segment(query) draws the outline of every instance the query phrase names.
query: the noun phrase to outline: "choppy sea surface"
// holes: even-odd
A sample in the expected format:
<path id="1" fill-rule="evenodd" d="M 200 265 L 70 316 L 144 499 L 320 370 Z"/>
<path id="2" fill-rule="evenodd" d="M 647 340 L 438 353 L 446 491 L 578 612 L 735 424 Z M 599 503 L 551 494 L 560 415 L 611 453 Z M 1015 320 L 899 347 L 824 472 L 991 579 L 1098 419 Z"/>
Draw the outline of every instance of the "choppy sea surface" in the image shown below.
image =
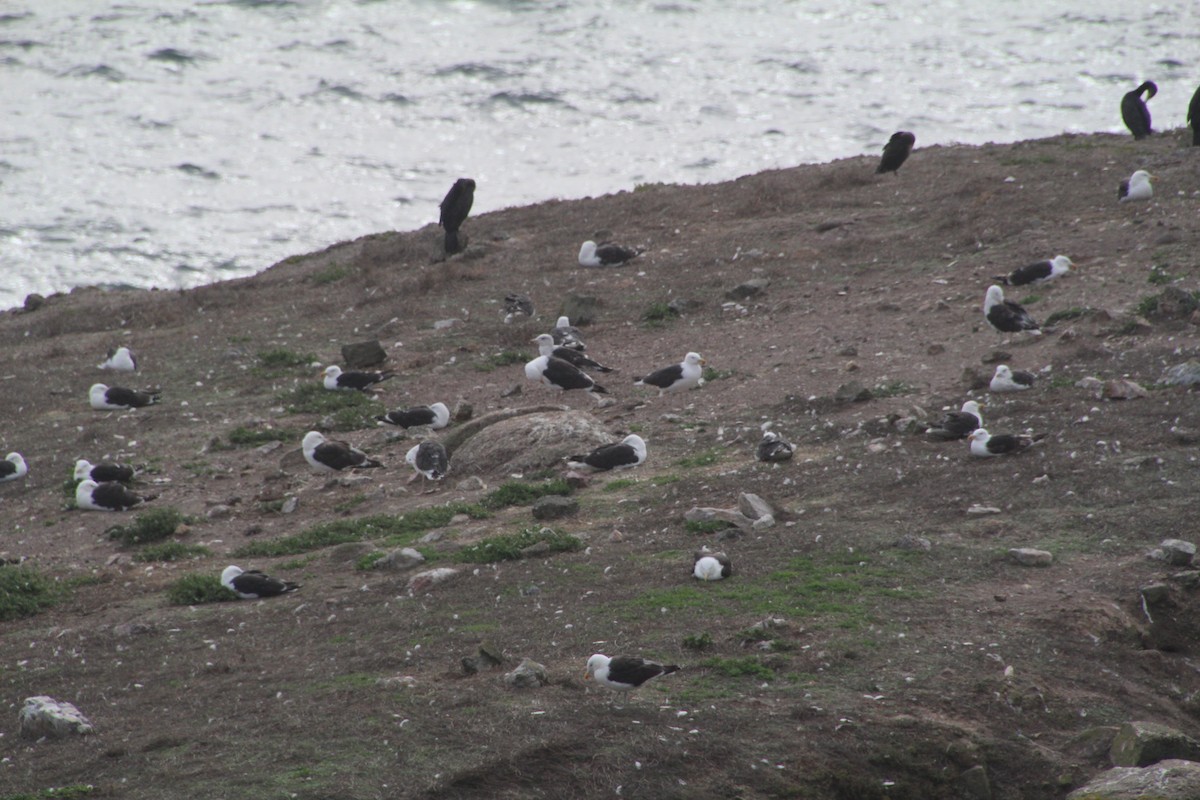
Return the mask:
<path id="1" fill-rule="evenodd" d="M 29 292 L 49 293 L 91 283 L 181 288 L 259 271 L 283 258 L 368 233 L 412 229 L 437 220 L 437 204 L 456 177 L 478 181 L 474 213 L 548 199 L 604 194 L 650 182 L 711 183 L 766 169 L 878 151 L 893 130 L 912 130 L 921 145 L 1012 141 L 1069 132 L 1121 131 L 1120 96 L 1148 77 L 1160 87 L 1150 106 L 1157 130 L 1180 126 L 1200 76 L 1200 4 L 1193 0 L 1044 0 L 791 0 L 233 0 L 206 2 L 182 0 L 6 0 L 0 11 L 0 309 L 18 305 Z"/>

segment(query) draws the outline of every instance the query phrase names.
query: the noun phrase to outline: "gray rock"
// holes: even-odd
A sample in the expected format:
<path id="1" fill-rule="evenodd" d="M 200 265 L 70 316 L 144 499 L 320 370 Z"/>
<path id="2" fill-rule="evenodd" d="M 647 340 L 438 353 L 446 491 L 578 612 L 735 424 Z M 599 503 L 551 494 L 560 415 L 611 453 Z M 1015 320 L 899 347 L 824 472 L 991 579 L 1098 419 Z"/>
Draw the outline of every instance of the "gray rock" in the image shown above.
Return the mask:
<path id="1" fill-rule="evenodd" d="M 598 298 L 593 296 L 569 294 L 564 300 L 561 314 L 568 317 L 574 326 L 586 326 L 595 322 L 598 308 L 603 304 Z"/>
<path id="2" fill-rule="evenodd" d="M 1148 396 L 1149 392 L 1137 383 L 1126 379 L 1114 379 L 1106 382 L 1103 387 L 1102 397 L 1112 400 L 1124 400 L 1140 398 Z"/>
<path id="3" fill-rule="evenodd" d="M 418 539 L 418 543 L 427 544 L 435 543 L 441 541 L 444 537 L 444 531 L 434 530 L 425 534 Z"/>
<path id="4" fill-rule="evenodd" d="M 755 521 L 735 509 L 722 509 L 707 507 L 694 507 L 685 513 L 685 521 L 703 522 L 717 520 L 724 521 L 744 530 L 749 530 L 753 529 Z"/>
<path id="5" fill-rule="evenodd" d="M 1149 767 L 1141 768 L 1118 767 L 1097 775 L 1085 785 L 1067 795 L 1067 800 L 1158 800 L 1194 800 L 1200 796 L 1200 763 L 1182 760 L 1164 760 Z"/>
<path id="6" fill-rule="evenodd" d="M 769 280 L 762 278 L 757 278 L 746 281 L 726 292 L 726 298 L 735 301 L 740 301 L 755 297 L 763 293 L 770 284 Z"/>
<path id="7" fill-rule="evenodd" d="M 837 404 L 844 404 L 864 402 L 871 400 L 873 396 L 870 389 L 857 382 L 850 382 L 840 386 L 835 393 L 834 399 Z"/>
<path id="8" fill-rule="evenodd" d="M 1053 562 L 1053 556 L 1050 552 L 1031 548 L 1012 548 L 1008 552 L 1010 558 L 1016 563 L 1025 566 L 1045 567 L 1050 566 Z"/>
<path id="9" fill-rule="evenodd" d="M 1159 546 L 1163 554 L 1163 560 L 1173 566 L 1187 566 L 1192 563 L 1196 552 L 1196 544 L 1177 539 L 1168 539 L 1161 542 Z"/>
<path id="10" fill-rule="evenodd" d="M 455 471 L 459 474 L 491 474 L 506 475 L 532 472 L 560 466 L 564 457 L 586 451 L 612 440 L 607 428 L 591 415 L 585 412 L 560 410 L 514 416 L 482 427 L 453 450 L 451 443 L 456 440 L 448 435 L 442 442 L 452 454 Z M 486 420 L 481 418 L 457 429 L 461 432 Z"/>
<path id="11" fill-rule="evenodd" d="M 1084 730 L 1068 740 L 1064 747 L 1066 752 L 1077 757 L 1087 759 L 1094 759 L 1107 754 L 1110 750 L 1112 742 L 1119 729 L 1115 726 L 1097 726 Z"/>
<path id="12" fill-rule="evenodd" d="M 775 509 L 765 500 L 756 494 L 748 493 L 741 493 L 738 498 L 738 510 L 746 516 L 754 520 L 770 517 L 774 518 L 775 514 Z"/>
<path id="13" fill-rule="evenodd" d="M 1156 583 L 1140 587 L 1139 593 L 1148 606 L 1159 606 L 1168 603 L 1170 596 L 1170 585 L 1163 583 Z"/>
<path id="14" fill-rule="evenodd" d="M 25 312 L 31 312 L 36 310 L 42 306 L 45 302 L 45 297 L 37 293 L 30 293 L 24 298 L 23 308 Z"/>
<path id="15" fill-rule="evenodd" d="M 932 544 L 928 538 L 918 536 L 914 534 L 903 534 L 894 542 L 894 546 L 899 549 L 913 551 L 927 551 L 931 550 Z"/>
<path id="16" fill-rule="evenodd" d="M 366 555 L 375 551 L 374 547 L 366 542 L 346 542 L 335 546 L 329 550 L 328 560 L 335 564 L 352 564 L 357 562 Z"/>
<path id="17" fill-rule="evenodd" d="M 155 628 L 151 624 L 139 622 L 129 622 L 115 625 L 112 630 L 114 636 L 125 638 L 130 638 L 136 636 L 145 635 L 154 632 Z"/>
<path id="18" fill-rule="evenodd" d="M 284 500 L 280 509 L 281 513 L 286 514 L 290 514 L 295 512 L 300 504 L 297 496 L 289 496 Z"/>
<path id="19" fill-rule="evenodd" d="M 570 497 L 554 495 L 540 497 L 533 505 L 531 511 L 535 520 L 556 520 L 576 514 L 579 509 L 578 501 Z"/>
<path id="20" fill-rule="evenodd" d="M 462 572 L 458 569 L 447 567 L 442 567 L 424 571 L 412 576 L 406 585 L 406 589 L 409 594 L 414 596 L 428 591 L 435 586 L 442 584 L 458 577 Z"/>
<path id="21" fill-rule="evenodd" d="M 992 792 L 985 767 L 981 765 L 976 765 L 964 771 L 960 776 L 960 782 L 963 788 L 963 797 L 967 800 L 991 800 Z"/>
<path id="22" fill-rule="evenodd" d="M 267 455 L 279 448 L 284 444 L 278 440 L 274 441 L 268 442 L 256 448 L 255 452 L 260 455 Z"/>
<path id="23" fill-rule="evenodd" d="M 698 308 L 702 305 L 699 301 L 679 297 L 675 297 L 668 304 L 669 309 L 676 314 L 682 316 L 687 313 Z"/>
<path id="24" fill-rule="evenodd" d="M 1153 316 L 1161 318 L 1182 318 L 1190 316 L 1198 307 L 1197 301 L 1191 293 L 1177 286 L 1167 286 L 1158 296 L 1158 301 L 1154 311 Z"/>
<path id="25" fill-rule="evenodd" d="M 19 714 L 20 733 L 22 737 L 35 740 L 44 738 L 58 739 L 73 735 L 85 735 L 93 732 L 94 728 L 88 719 L 72 704 L 64 701 L 58 701 L 48 696 L 33 696 L 25 699 L 24 704 Z"/>
<path id="26" fill-rule="evenodd" d="M 211 520 L 227 518 L 233 514 L 233 507 L 223 504 L 218 504 L 208 509 L 205 513 L 206 518 Z"/>
<path id="27" fill-rule="evenodd" d="M 503 676 L 504 682 L 515 688 L 537 688 L 548 684 L 548 676 L 544 666 L 525 657 L 515 669 Z"/>
<path id="28" fill-rule="evenodd" d="M 461 397 L 456 402 L 450 416 L 455 423 L 464 423 L 472 419 L 474 412 L 473 405 Z"/>
<path id="29" fill-rule="evenodd" d="M 1200 384 L 1200 362 L 1191 360 L 1168 368 L 1164 372 L 1162 383 L 1168 385 L 1182 385 L 1186 386 Z"/>
<path id="30" fill-rule="evenodd" d="M 1123 724 L 1114 739 L 1110 751 L 1110 759 L 1114 765 L 1128 767 L 1145 767 L 1168 759 L 1200 760 L 1200 742 L 1173 728 L 1155 722 L 1136 721 Z"/>
<path id="31" fill-rule="evenodd" d="M 425 557 L 418 551 L 410 547 L 405 547 L 392 550 L 374 563 L 377 569 L 394 570 L 403 570 L 412 568 L 426 561 Z"/>
<path id="32" fill-rule="evenodd" d="M 387 353 L 377 339 L 362 342 L 343 345 L 341 349 L 342 358 L 345 366 L 354 369 L 361 369 L 381 365 L 387 358 Z"/>
<path id="33" fill-rule="evenodd" d="M 456 484 L 456 490 L 462 492 L 484 491 L 487 487 L 486 483 L 478 476 L 471 476 L 460 480 Z"/>
<path id="34" fill-rule="evenodd" d="M 457 325 L 462 324 L 462 320 L 458 318 L 449 318 L 435 321 L 432 326 L 434 330 L 447 330 Z"/>

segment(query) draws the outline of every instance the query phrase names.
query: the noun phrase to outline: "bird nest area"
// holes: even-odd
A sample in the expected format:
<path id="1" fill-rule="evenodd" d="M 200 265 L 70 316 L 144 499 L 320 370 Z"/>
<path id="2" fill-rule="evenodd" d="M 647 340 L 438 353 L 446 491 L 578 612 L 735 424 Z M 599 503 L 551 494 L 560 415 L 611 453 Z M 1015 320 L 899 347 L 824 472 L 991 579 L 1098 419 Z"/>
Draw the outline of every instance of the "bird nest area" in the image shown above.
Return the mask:
<path id="1" fill-rule="evenodd" d="M 300 798 L 711 797 L 945 798 L 964 796 L 964 773 L 983 766 L 994 798 L 1055 798 L 1109 766 L 1105 747 L 1082 747 L 1131 719 L 1194 728 L 1196 600 L 1187 569 L 1146 557 L 1161 540 L 1192 534 L 1199 425 L 1195 393 L 1163 383 L 1164 368 L 1198 358 L 1195 321 L 1163 292 L 1200 290 L 1194 159 L 1182 130 L 1135 142 L 1126 135 L 1067 136 L 1007 145 L 916 148 L 898 174 L 874 175 L 877 159 L 857 158 L 698 186 L 649 186 L 605 197 L 516 208 L 466 218 L 467 251 L 443 261 L 441 229 L 382 234 L 289 259 L 257 276 L 180 293 L 80 290 L 0 315 L 2 443 L 29 463 L 27 477 L 0 485 L 7 522 L 0 557 L 26 560 L 0 586 L 37 588 L 38 598 L 0 631 L 10 757 L 0 764 L 0 796 L 66 786 L 95 797 L 222 796 L 234 788 Z M 476 415 L 552 402 L 591 414 L 616 440 L 636 432 L 648 445 L 645 464 L 571 490 L 577 513 L 539 522 L 524 500 L 492 509 L 484 501 L 504 483 L 547 484 L 565 473 L 454 475 L 427 491 L 403 461 L 420 434 L 376 427 L 370 415 L 285 403 L 340 359 L 340 345 L 376 338 L 398 377 L 379 385 L 371 409 L 468 401 Z M 137 516 L 69 509 L 63 486 L 77 457 L 138 463 L 138 486 L 183 517 L 170 540 L 196 546 L 184 560 L 144 562 L 105 532 Z M 522 369 L 571 296 L 592 298 L 586 352 L 616 371 L 602 376 L 609 402 L 528 383 Z M 983 319 L 983 296 L 995 275 L 1062 253 L 1077 267 L 1055 282 L 1005 291 L 1045 326 L 1042 336 L 997 334 Z M 233 563 L 301 584 L 300 590 L 267 600 L 174 605 L 167 589 L 190 574 L 215 577 Z M 128 385 L 161 387 L 161 404 L 132 412 L 91 410 L 86 397 L 104 352 L 129 343 L 142 366 Z M 1047 434 L 1020 455 L 972 459 L 965 441 L 933 441 L 923 429 L 974 397 L 990 433 Z M 58 744 L 20 740 L 15 709 L 34 694 L 71 701 L 93 722 L 94 734 Z M 385 465 L 345 479 L 312 474 L 297 450 L 306 430 L 331 431 Z M 594 652 L 649 658 L 682 666 L 631 693 L 612 693 L 583 677 Z M 524 548 L 491 565 L 458 559 L 464 544 L 546 527 L 575 539 L 562 550 Z M 686 522 L 691 507 L 735 508 L 743 492 L 775 505 L 775 525 L 741 529 Z M 701 387 L 663 397 L 632 382 L 695 351 L 707 361 Z M 578 245 L 601 228 L 644 252 L 623 267 L 580 269 Z M 707 584 L 691 578 L 693 553 L 703 546 L 729 554 L 733 576 Z M 984 387 L 997 362 L 1037 375 L 1031 390 L 991 395 Z M 753 457 L 765 423 L 797 447 L 791 461 L 765 465 Z M 1119 204 L 1116 188 L 1137 168 L 1156 175 L 1154 200 Z M 356 536 L 286 551 L 269 545 L 338 522 Z M 370 567 L 377 552 L 413 545 L 428 562 L 407 571 Z M 546 667 L 547 685 L 513 689 L 501 677 L 526 657 Z M 528 294 L 536 312 L 503 323 L 505 295 Z M 1019 547 L 1048 552 L 1050 566 L 1024 566 L 1009 554 Z M 1121 378 L 1146 390 L 1119 401 L 1102 385 Z M 456 568 L 450 580 L 409 583 L 415 570 Z M 1143 605 L 1141 587 L 1165 585 L 1167 603 Z M 674 302 L 680 313 L 647 322 L 647 308 Z M 410 525 L 368 526 L 411 514 Z M 502 662 L 478 664 L 481 646 Z"/>

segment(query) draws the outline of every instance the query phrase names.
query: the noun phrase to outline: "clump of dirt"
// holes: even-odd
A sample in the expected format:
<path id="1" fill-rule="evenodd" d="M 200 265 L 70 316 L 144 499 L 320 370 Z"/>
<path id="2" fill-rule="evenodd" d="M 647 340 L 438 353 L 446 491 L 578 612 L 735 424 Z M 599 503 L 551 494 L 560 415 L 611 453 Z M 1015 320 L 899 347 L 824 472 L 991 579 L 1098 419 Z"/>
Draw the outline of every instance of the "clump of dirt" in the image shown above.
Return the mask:
<path id="1" fill-rule="evenodd" d="M 1144 718 L 1187 730 L 1195 725 L 1196 573 L 1145 556 L 1161 539 L 1193 535 L 1197 407 L 1193 391 L 1159 384 L 1165 368 L 1197 357 L 1196 322 L 1163 287 L 1195 293 L 1200 236 L 1193 155 L 1179 130 L 1140 143 L 1119 135 L 1066 136 L 1007 145 L 919 148 L 899 175 L 875 176 L 868 157 L 774 171 L 716 185 L 640 187 L 634 192 L 504 210 L 466 220 L 467 252 L 444 261 L 439 229 L 383 233 L 283 261 L 258 276 L 182 292 L 75 291 L 0 317 L 0 440 L 30 463 L 28 478 L 0 486 L 6 522 L 0 553 L 54 578 L 66 589 L 59 603 L 0 632 L 9 758 L 0 763 L 0 786 L 15 792 L 91 783 L 95 797 L 222 796 L 235 789 L 300 797 L 704 797 L 956 798 L 985 775 L 992 798 L 1057 798 L 1107 765 L 1105 741 L 1120 722 Z M 526 505 L 487 510 L 483 500 L 502 483 L 558 476 L 487 474 L 425 494 L 403 462 L 414 436 L 367 426 L 362 410 L 288 405 L 348 343 L 378 338 L 399 376 L 380 387 L 380 406 L 470 402 L 476 415 L 551 402 L 590 413 L 614 438 L 636 431 L 649 443 L 646 464 L 577 489 L 580 512 L 552 525 L 584 541 L 583 549 L 472 566 L 453 558 L 464 543 L 538 527 Z M 184 561 L 139 561 L 105 533 L 128 516 L 72 511 L 64 485 L 78 457 L 136 462 L 142 486 L 188 517 L 173 539 L 203 549 Z M 596 298 L 596 320 L 583 330 L 590 353 L 611 367 L 608 405 L 527 383 L 521 365 L 572 294 Z M 991 277 L 1062 252 L 1078 271 L 1051 284 L 1007 291 L 1040 321 L 1056 315 L 1053 333 L 1007 338 L 986 327 L 980 306 Z M 171 606 L 164 590 L 185 574 L 217 575 L 230 562 L 302 582 L 301 591 L 268 601 Z M 989 431 L 1048 434 L 1017 458 L 970 459 L 965 442 L 932 442 L 921 430 L 970 396 L 982 399 Z M 363 521 L 448 507 L 442 528 L 404 531 L 432 566 L 459 570 L 415 597 L 406 590 L 411 573 L 369 568 L 400 536 Z M 96 729 L 76 742 L 21 742 L 15 716 L 25 697 L 44 694 L 75 703 Z M 633 694 L 614 698 L 581 677 L 592 652 L 641 655 L 683 665 Z M 332 430 L 387 466 L 343 481 L 311 474 L 297 450 L 309 429 Z M 781 508 L 777 526 L 742 532 L 684 521 L 691 506 L 733 507 L 740 492 L 755 492 Z M 708 360 L 702 388 L 661 398 L 631 382 L 694 351 Z M 91 411 L 86 388 L 97 381 L 162 387 L 162 405 L 129 413 Z M 583 269 L 575 263 L 579 243 L 601 228 L 646 252 L 621 268 Z M 352 542 L 272 556 L 266 544 L 340 519 Z M 1001 396 L 971 388 L 999 362 L 1039 375 L 1033 390 Z M 734 577 L 702 586 L 691 580 L 691 554 L 704 544 L 730 554 Z M 1157 175 L 1155 200 L 1118 205 L 1116 185 L 1137 168 Z M 500 678 L 526 656 L 548 667 L 550 686 L 522 692 Z M 766 425 L 797 445 L 791 462 L 759 464 L 753 453 Z M 1146 397 L 1112 402 L 1078 381 L 1128 378 L 1151 390 Z M 137 351 L 143 371 L 120 377 L 94 367 L 118 343 Z M 506 323 L 503 298 L 514 291 L 532 297 L 536 314 Z M 1021 567 L 1007 553 L 1018 546 L 1050 551 L 1051 567 Z M 461 664 L 484 644 L 506 663 L 467 674 Z M 754 278 L 755 291 L 727 294 Z"/>

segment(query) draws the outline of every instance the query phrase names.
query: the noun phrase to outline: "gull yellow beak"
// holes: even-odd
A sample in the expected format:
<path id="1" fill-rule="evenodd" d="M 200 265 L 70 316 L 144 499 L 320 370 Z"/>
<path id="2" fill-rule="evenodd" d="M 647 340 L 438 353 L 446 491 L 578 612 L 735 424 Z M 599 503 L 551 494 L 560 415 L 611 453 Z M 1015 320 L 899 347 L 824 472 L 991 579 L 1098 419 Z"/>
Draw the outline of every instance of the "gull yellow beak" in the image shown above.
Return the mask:
<path id="1" fill-rule="evenodd" d="M 589 672 L 585 670 L 584 679 L 588 680 L 592 679 L 592 674 Z"/>

